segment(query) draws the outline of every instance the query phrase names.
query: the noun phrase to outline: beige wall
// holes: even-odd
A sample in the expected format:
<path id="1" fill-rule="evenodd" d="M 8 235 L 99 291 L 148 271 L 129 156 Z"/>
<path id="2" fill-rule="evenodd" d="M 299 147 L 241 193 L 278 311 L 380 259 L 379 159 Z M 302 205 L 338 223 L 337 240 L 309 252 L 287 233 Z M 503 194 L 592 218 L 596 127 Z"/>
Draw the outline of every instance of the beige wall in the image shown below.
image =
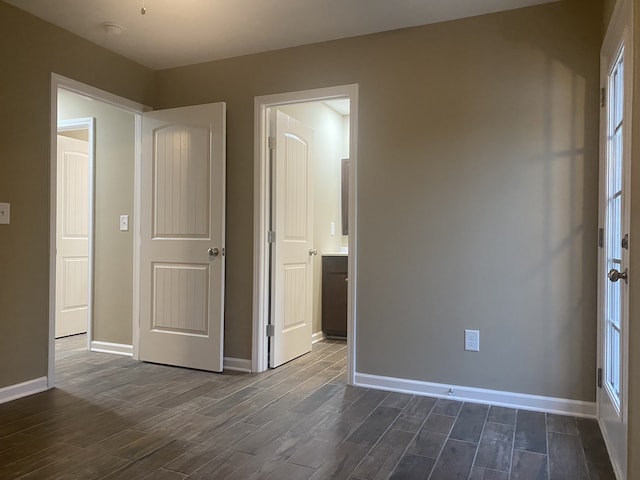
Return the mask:
<path id="1" fill-rule="evenodd" d="M 342 245 L 341 224 L 341 160 L 344 156 L 345 141 L 344 136 L 343 116 L 322 102 L 309 103 L 283 106 L 278 109 L 313 129 L 314 133 L 314 147 L 311 155 L 312 165 L 314 208 L 314 248 L 318 249 L 319 255 L 314 258 L 313 313 L 313 333 L 321 332 L 321 314 L 322 254 L 339 252 Z M 335 235 L 330 235 L 330 222 L 335 223 Z"/>
<path id="2" fill-rule="evenodd" d="M 0 177 L 0 201 L 11 203 L 11 224 L 0 228 L 0 359 L 0 388 L 47 375 L 49 297 L 50 131 L 50 73 L 54 72 L 112 92 L 142 103 L 151 104 L 153 92 L 153 72 L 25 13 L 0 1 L 0 63 L 3 67 L 0 82 L 0 163 L 2 170 Z"/>
<path id="3" fill-rule="evenodd" d="M 157 73 L 157 108 L 226 100 L 228 107 L 227 241 L 228 245 L 225 355 L 249 359 L 251 352 L 253 174 L 253 106 L 254 96 L 342 84 L 359 83 L 358 307 L 357 368 L 359 372 L 591 401 L 595 400 L 596 326 L 596 260 L 598 145 L 598 71 L 602 24 L 601 3 L 568 1 L 424 27 L 402 30 L 167 70 Z M 481 353 L 463 352 L 463 329 L 480 329 Z"/>
<path id="4" fill-rule="evenodd" d="M 135 119 L 133 114 L 102 102 L 90 100 L 76 94 L 62 90 L 59 95 L 58 120 L 88 117 L 96 117 L 95 224 L 94 288 L 93 340 L 132 345 L 133 243 L 133 227 L 127 232 L 119 231 L 119 215 L 128 214 L 130 226 L 134 225 L 133 207 L 134 201 Z"/>
<path id="5" fill-rule="evenodd" d="M 638 126 L 640 122 L 640 9 L 635 1 L 634 4 L 634 78 L 633 107 L 632 169 L 630 250 L 630 264 L 629 271 L 635 275 L 629 279 L 630 307 L 630 316 L 629 320 L 630 330 L 629 350 L 630 354 L 629 365 L 629 426 L 628 449 L 628 480 L 640 480 L 640 423 L 640 280 L 640 215 L 640 130 Z"/>
<path id="6" fill-rule="evenodd" d="M 602 20 L 600 2 L 569 1 L 435 25 L 337 41 L 157 72 L 154 102 L 154 73 L 0 2 L 0 59 L 3 63 L 3 113 L 0 131 L 4 169 L 0 181 L 0 199 L 12 203 L 12 224 L 0 230 L 0 302 L 3 306 L 0 332 L 0 387 L 46 374 L 49 249 L 49 72 L 53 71 L 159 108 L 225 100 L 228 106 L 227 269 L 226 356 L 249 358 L 251 353 L 253 134 L 253 99 L 258 95 L 349 83 L 360 84 L 359 167 L 358 371 L 378 374 L 586 400 L 594 400 L 595 330 L 595 245 L 597 194 L 598 55 Z M 481 331 L 481 353 L 462 352 L 462 329 L 477 328 Z"/>

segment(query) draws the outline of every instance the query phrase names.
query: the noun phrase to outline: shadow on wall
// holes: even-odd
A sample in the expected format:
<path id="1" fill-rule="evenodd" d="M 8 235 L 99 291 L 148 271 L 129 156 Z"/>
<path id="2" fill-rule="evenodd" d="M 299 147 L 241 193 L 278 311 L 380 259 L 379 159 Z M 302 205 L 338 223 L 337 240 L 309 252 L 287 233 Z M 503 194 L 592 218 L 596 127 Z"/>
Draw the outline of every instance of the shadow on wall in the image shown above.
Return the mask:
<path id="1" fill-rule="evenodd" d="M 547 341 L 542 356 L 558 356 L 558 343 L 570 346 L 562 354 L 574 374 L 565 378 L 573 391 L 594 391 L 597 340 L 597 254 L 599 145 L 599 120 L 598 84 L 587 82 L 599 77 L 592 53 L 600 50 L 592 35 L 580 37 L 549 21 L 549 16 L 536 16 L 537 9 L 531 9 L 531 22 L 541 34 L 536 36 L 525 35 L 508 23 L 500 23 L 500 31 L 510 41 L 520 45 L 527 44 L 538 53 L 539 61 L 544 62 L 545 84 L 537 87 L 542 89 L 538 107 L 542 115 L 543 131 L 531 134 L 542 134 L 540 155 L 530 159 L 530 183 L 540 188 L 534 212 L 538 212 L 541 227 L 536 230 L 536 248 L 525 253 L 533 257 L 522 278 L 528 290 L 534 292 L 539 301 L 538 307 L 542 321 L 535 328 L 541 328 Z M 585 46 L 581 56 L 575 53 L 575 45 Z M 585 15 L 585 24 L 591 23 L 588 11 Z M 567 37 L 559 42 L 558 35 Z M 586 358 L 594 361 L 579 361 Z"/>

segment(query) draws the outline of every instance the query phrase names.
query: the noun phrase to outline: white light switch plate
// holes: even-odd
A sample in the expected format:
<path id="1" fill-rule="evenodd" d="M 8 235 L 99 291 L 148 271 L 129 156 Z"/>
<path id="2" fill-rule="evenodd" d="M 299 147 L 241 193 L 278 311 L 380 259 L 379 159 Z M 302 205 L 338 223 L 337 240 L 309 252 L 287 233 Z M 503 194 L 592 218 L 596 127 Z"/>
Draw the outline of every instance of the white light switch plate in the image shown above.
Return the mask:
<path id="1" fill-rule="evenodd" d="M 120 231 L 128 231 L 129 229 L 129 216 L 127 215 L 121 215 L 120 218 Z"/>
<path id="2" fill-rule="evenodd" d="M 10 204 L 8 203 L 0 203 L 0 224 L 9 224 L 10 222 Z"/>

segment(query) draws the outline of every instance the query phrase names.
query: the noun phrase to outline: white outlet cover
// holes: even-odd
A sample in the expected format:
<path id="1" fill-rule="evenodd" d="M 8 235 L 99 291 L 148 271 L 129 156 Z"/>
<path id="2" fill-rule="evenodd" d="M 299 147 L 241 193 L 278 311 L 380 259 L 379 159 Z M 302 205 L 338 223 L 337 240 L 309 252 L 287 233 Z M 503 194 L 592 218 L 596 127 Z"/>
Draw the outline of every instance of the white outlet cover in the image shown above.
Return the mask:
<path id="1" fill-rule="evenodd" d="M 0 203 L 0 224 L 9 224 L 10 222 L 10 204 L 8 203 Z"/>
<path id="2" fill-rule="evenodd" d="M 465 351 L 472 351 L 479 352 L 479 330 L 465 330 Z"/>

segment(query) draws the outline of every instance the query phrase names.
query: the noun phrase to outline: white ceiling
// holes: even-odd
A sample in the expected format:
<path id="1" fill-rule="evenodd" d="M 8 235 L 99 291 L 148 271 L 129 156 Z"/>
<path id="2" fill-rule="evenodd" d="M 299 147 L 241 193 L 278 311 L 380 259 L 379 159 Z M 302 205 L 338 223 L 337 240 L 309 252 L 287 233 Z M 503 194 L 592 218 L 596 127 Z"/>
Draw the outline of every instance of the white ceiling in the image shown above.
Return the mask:
<path id="1" fill-rule="evenodd" d="M 7 2 L 102 46 L 153 69 L 161 69 L 342 38 L 439 22 L 557 1 L 553 0 L 144 0 L 147 14 L 141 15 L 142 0 L 4 0 Z M 114 22 L 124 27 L 120 35 L 108 34 L 102 26 L 103 22 Z"/>

